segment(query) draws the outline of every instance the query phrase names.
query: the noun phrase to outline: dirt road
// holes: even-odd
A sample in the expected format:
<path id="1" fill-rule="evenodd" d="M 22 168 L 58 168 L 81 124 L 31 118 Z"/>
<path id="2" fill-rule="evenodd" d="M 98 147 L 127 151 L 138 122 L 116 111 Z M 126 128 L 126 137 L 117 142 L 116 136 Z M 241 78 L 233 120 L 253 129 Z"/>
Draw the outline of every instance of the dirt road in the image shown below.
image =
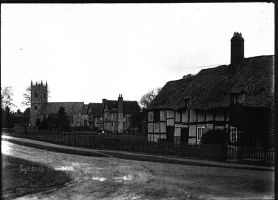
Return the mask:
<path id="1" fill-rule="evenodd" d="M 13 144 L 7 141 L 2 141 L 2 152 L 3 154 L 39 163 L 44 164 L 57 170 L 67 171 L 72 179 L 65 187 L 52 189 L 48 191 L 25 196 L 18 199 L 120 199 L 214 199 L 218 198 L 227 199 L 235 198 L 268 199 L 273 197 L 274 171 L 261 171 L 237 169 L 232 169 L 216 167 L 206 167 L 172 164 L 127 160 L 110 157 L 92 157 L 52 152 Z"/>

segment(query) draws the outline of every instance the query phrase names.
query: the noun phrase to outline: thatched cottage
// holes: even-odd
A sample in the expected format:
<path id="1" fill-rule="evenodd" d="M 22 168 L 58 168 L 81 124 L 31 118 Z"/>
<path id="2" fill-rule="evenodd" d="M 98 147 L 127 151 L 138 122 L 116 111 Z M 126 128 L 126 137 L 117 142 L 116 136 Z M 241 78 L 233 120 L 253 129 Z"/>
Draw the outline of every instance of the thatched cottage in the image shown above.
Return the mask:
<path id="1" fill-rule="evenodd" d="M 162 139 L 172 142 L 188 144 L 199 144 L 203 134 L 209 130 L 214 129 L 222 129 L 229 133 L 231 143 L 236 143 L 240 141 L 244 141 L 250 144 L 266 143 L 269 138 L 271 125 L 271 115 L 273 103 L 273 82 L 274 56 L 261 56 L 244 58 L 244 40 L 240 33 L 234 33 L 231 42 L 231 64 L 201 70 L 198 74 L 185 76 L 181 79 L 167 82 L 166 84 L 152 102 L 148 108 L 148 141 L 157 142 Z"/>

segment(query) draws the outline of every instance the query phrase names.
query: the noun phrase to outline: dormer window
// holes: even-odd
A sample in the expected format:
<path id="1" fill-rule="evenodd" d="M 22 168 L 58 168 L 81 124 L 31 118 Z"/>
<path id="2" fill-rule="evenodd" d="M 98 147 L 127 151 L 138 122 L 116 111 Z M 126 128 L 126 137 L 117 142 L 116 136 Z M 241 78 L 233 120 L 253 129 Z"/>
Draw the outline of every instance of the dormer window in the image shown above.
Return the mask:
<path id="1" fill-rule="evenodd" d="M 187 109 L 189 106 L 189 102 L 190 98 L 189 97 L 185 97 L 184 100 L 184 104 Z"/>
<path id="2" fill-rule="evenodd" d="M 232 94 L 232 103 L 235 104 L 242 104 L 245 100 L 246 94 L 243 92 L 239 92 L 241 93 L 236 93 Z"/>

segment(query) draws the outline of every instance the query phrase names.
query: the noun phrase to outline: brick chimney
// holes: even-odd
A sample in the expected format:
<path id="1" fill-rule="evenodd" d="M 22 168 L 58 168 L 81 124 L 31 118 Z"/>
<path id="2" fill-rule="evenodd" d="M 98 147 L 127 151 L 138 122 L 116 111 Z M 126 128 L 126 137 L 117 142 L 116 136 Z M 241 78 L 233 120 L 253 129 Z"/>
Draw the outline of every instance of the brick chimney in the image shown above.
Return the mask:
<path id="1" fill-rule="evenodd" d="M 124 119 L 123 112 L 123 99 L 122 94 L 119 94 L 118 101 L 118 133 L 122 133 L 124 132 L 123 117 Z"/>
<path id="2" fill-rule="evenodd" d="M 235 66 L 239 65 L 244 58 L 244 40 L 241 33 L 235 32 L 232 38 L 231 39 L 231 65 Z"/>

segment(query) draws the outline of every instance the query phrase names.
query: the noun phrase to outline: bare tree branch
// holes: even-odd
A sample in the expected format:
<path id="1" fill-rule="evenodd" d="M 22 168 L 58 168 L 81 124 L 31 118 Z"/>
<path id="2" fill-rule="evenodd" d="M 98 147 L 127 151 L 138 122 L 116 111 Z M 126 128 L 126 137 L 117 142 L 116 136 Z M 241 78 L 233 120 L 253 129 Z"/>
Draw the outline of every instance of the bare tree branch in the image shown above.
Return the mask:
<path id="1" fill-rule="evenodd" d="M 1 86 L 1 108 L 4 109 L 7 107 L 10 109 L 10 108 L 15 106 L 15 104 L 13 102 L 13 95 L 12 88 L 11 86 L 7 86 L 6 88 L 5 86 L 3 90 Z"/>
<path id="2" fill-rule="evenodd" d="M 144 95 L 141 97 L 140 104 L 143 108 L 147 108 L 156 96 L 161 90 L 161 88 L 155 88 L 157 89 L 152 89 Z"/>

